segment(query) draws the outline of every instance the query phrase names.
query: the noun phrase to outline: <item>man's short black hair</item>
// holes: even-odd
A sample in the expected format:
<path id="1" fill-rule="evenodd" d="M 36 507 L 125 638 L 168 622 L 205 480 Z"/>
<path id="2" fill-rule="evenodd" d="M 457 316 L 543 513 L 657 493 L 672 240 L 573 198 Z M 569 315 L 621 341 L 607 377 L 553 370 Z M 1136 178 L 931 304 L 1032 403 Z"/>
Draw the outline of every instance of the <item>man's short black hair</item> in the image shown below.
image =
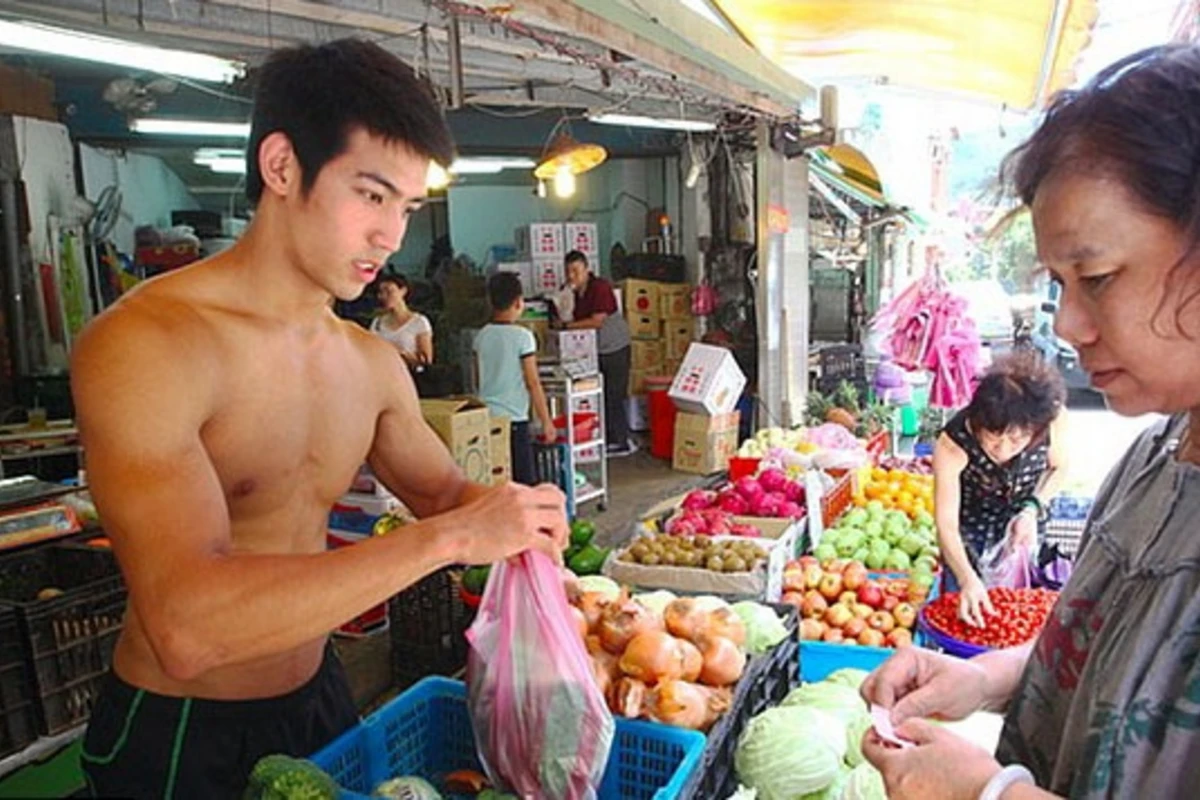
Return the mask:
<path id="1" fill-rule="evenodd" d="M 523 296 L 523 289 L 520 279 L 516 273 L 502 271 L 496 273 L 489 278 L 487 284 L 487 290 L 490 304 L 493 311 L 498 312 L 508 310 Z"/>
<path id="2" fill-rule="evenodd" d="M 579 250 L 572 250 L 566 254 L 564 261 L 564 265 L 567 266 L 577 262 L 582 262 L 586 268 L 590 265 L 586 254 Z"/>
<path id="3" fill-rule="evenodd" d="M 319 45 L 301 45 L 275 51 L 257 72 L 250 138 L 247 149 L 246 194 L 251 203 L 258 203 L 264 187 L 257 156 L 262 142 L 270 134 L 279 130 L 288 136 L 301 167 L 303 192 L 311 190 L 322 167 L 345 150 L 347 138 L 358 127 L 391 143 L 402 142 L 415 153 L 447 166 L 454 158 L 454 143 L 441 111 L 427 87 L 403 61 L 376 44 L 349 37 Z"/>
<path id="4" fill-rule="evenodd" d="M 980 382 L 966 410 L 967 418 L 975 431 L 983 430 L 1000 433 L 1012 428 L 1030 431 L 1036 436 L 1043 434 L 1067 400 L 1065 384 L 1058 370 L 1046 363 L 1039 353 L 1026 351 L 1013 353 L 997 360 Z"/>

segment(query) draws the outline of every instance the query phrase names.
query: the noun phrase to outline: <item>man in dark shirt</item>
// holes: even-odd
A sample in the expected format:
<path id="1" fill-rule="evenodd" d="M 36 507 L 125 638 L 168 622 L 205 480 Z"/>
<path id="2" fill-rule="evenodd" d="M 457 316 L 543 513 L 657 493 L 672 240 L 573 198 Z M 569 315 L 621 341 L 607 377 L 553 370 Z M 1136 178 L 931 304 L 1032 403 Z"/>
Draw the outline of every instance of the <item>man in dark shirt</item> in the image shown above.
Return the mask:
<path id="1" fill-rule="evenodd" d="M 600 370 L 604 378 L 607 453 L 611 456 L 631 455 L 637 448 L 630 438 L 626 404 L 631 364 L 631 337 L 627 322 L 619 312 L 615 293 L 611 283 L 591 273 L 586 255 L 579 251 L 571 251 L 565 258 L 567 281 L 575 293 L 574 319 L 565 326 L 570 329 L 596 329 Z"/>

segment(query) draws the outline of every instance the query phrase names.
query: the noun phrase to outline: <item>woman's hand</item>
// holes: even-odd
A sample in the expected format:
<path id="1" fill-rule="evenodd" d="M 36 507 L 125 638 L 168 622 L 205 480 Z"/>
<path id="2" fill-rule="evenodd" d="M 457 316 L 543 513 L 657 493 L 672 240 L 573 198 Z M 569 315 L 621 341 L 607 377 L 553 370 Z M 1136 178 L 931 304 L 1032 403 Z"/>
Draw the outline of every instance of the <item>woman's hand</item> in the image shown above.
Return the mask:
<path id="1" fill-rule="evenodd" d="M 900 748 L 882 741 L 872 728 L 866 732 L 862 745 L 863 755 L 882 773 L 889 800 L 974 800 L 979 797 L 987 783 L 1001 768 L 1000 764 L 985 750 L 925 720 L 913 719 L 905 722 L 895 730 L 899 737 L 914 743 L 914 747 Z"/>
<path id="2" fill-rule="evenodd" d="M 1010 521 L 1008 535 L 1009 541 L 1013 547 L 1025 546 L 1032 549 L 1037 544 L 1038 512 L 1035 507 L 1027 507 Z"/>
<path id="3" fill-rule="evenodd" d="M 960 589 L 959 610 L 959 618 L 968 624 L 981 628 L 987 626 L 985 615 L 995 615 L 995 610 L 990 600 L 985 586 L 979 576 L 972 571 L 967 579 L 962 584 Z"/>
<path id="4" fill-rule="evenodd" d="M 865 702 L 889 709 L 893 724 L 899 724 L 913 718 L 939 718 L 949 720 L 962 719 L 983 708 L 988 700 L 988 671 L 976 662 L 951 657 L 916 647 L 903 647 L 867 677 L 860 690 Z"/>

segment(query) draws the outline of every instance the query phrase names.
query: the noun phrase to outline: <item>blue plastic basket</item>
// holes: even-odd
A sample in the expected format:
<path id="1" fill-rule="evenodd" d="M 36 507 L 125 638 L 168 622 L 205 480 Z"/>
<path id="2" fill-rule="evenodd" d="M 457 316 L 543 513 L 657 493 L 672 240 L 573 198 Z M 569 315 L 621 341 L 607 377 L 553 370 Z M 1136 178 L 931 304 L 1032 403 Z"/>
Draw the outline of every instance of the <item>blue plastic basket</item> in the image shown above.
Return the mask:
<path id="1" fill-rule="evenodd" d="M 918 616 L 918 628 L 928 639 L 932 645 L 948 654 L 962 658 L 969 658 L 989 651 L 993 648 L 977 645 L 957 639 L 941 632 L 928 622 L 923 608 Z"/>
<path id="2" fill-rule="evenodd" d="M 368 717 L 311 758 L 343 787 L 342 800 L 366 799 L 375 786 L 388 778 L 406 775 L 420 776 L 440 788 L 447 774 L 460 769 L 481 770 L 466 704 L 466 689 L 464 683 L 436 676 L 425 679 Z M 677 797 L 701 759 L 706 740 L 700 733 L 659 724 L 618 719 L 611 753 L 599 794 L 600 800 L 636 799 L 667 800 Z"/>
<path id="3" fill-rule="evenodd" d="M 800 679 L 802 683 L 821 681 L 834 671 L 845 668 L 855 668 L 870 672 L 889 658 L 896 651 L 890 648 L 848 645 L 814 641 L 801 641 L 800 646 Z"/>

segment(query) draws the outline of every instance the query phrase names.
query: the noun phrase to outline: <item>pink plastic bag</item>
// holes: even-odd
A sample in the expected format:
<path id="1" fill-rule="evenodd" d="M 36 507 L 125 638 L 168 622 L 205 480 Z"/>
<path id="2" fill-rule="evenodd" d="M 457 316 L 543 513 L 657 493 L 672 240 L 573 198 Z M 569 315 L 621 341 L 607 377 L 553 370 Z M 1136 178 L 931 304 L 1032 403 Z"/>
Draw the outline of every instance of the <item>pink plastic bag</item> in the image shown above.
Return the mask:
<path id="1" fill-rule="evenodd" d="M 981 578 L 987 588 L 996 587 L 1017 589 L 1033 587 L 1035 565 L 1030 546 L 1024 545 L 1012 545 L 1007 538 L 984 551 L 980 559 Z"/>
<path id="2" fill-rule="evenodd" d="M 570 800 L 596 798 L 614 736 L 614 721 L 594 680 L 590 660 L 571 616 L 559 569 L 545 554 L 531 551 L 494 566 L 474 623 L 466 634 L 471 647 L 468 662 L 469 707 L 478 755 L 493 784 L 522 797 Z"/>

